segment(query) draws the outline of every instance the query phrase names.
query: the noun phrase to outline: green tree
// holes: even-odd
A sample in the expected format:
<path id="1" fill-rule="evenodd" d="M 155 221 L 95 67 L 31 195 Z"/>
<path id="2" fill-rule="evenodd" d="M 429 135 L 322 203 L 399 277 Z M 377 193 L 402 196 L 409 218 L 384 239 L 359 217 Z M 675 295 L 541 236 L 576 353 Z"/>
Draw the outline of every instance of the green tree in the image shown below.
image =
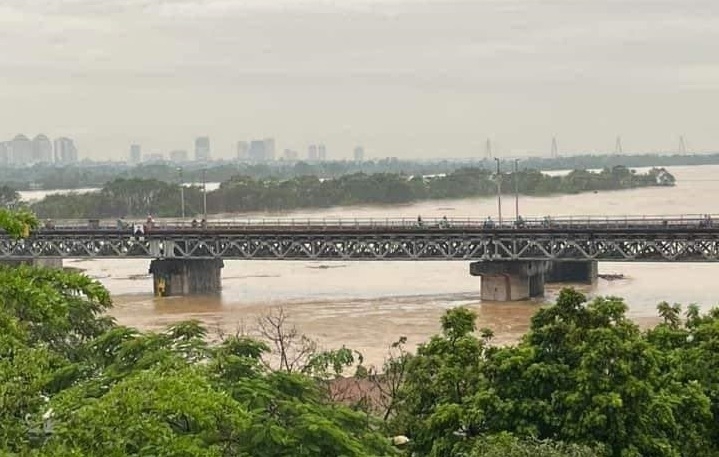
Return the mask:
<path id="1" fill-rule="evenodd" d="M 7 209 L 14 209 L 20 202 L 20 195 L 15 188 L 7 185 L 0 185 L 0 207 Z"/>
<path id="2" fill-rule="evenodd" d="M 579 445 L 568 444 L 546 440 L 542 441 L 530 439 L 528 440 L 521 440 L 510 434 L 506 433 L 502 433 L 477 440 L 468 456 L 471 457 L 601 457 L 604 455 L 601 450 Z"/>
<path id="3" fill-rule="evenodd" d="M 390 427 L 395 433 L 409 436 L 411 450 L 418 455 L 453 456 L 468 451 L 468 442 L 488 430 L 488 417 L 477 405 L 476 396 L 489 393 L 487 381 L 483 373 L 484 364 L 488 348 L 487 343 L 492 333 L 483 331 L 483 338 L 474 336 L 476 313 L 463 307 L 448 311 L 442 318 L 442 334 L 433 337 L 426 343 L 419 346 L 416 355 L 408 360 L 404 384 L 399 392 L 398 411 Z"/>
<path id="4" fill-rule="evenodd" d="M 519 346 L 499 350 L 493 356 L 487 373 L 500 400 L 497 409 L 502 412 L 499 428 L 521 434 L 562 440 L 567 442 L 605 445 L 611 456 L 651 455 L 662 456 L 687 455 L 712 455 L 702 450 L 703 440 L 699 439 L 710 420 L 708 400 L 696 383 L 668 382 L 662 371 L 664 354 L 647 340 L 636 325 L 626 317 L 626 305 L 619 298 L 597 298 L 587 304 L 584 295 L 572 290 L 563 290 L 554 306 L 539 311 L 533 318 L 530 331 Z"/>
<path id="5" fill-rule="evenodd" d="M 495 434 L 508 432 L 522 439 L 554 440 L 596 448 L 613 457 L 648 456 L 717 456 L 714 400 L 716 381 L 714 335 L 710 329 L 715 323 L 710 316 L 700 316 L 695 312 L 684 330 L 676 322 L 677 308 L 663 304 L 659 307 L 667 321 L 647 335 L 626 317 L 626 304 L 619 298 L 596 298 L 589 302 L 578 292 L 567 288 L 561 292 L 556 304 L 542 309 L 533 317 L 529 333 L 515 346 L 488 348 L 485 339 L 474 335 L 474 317 L 466 309 L 452 310 L 442 320 L 443 332 L 420 347 L 408 365 L 406 381 L 400 392 L 399 411 L 393 423 L 395 433 L 409 436 L 411 449 L 416 455 L 447 456 L 472 452 L 479 443 Z M 696 334 L 698 328 L 707 333 Z"/>

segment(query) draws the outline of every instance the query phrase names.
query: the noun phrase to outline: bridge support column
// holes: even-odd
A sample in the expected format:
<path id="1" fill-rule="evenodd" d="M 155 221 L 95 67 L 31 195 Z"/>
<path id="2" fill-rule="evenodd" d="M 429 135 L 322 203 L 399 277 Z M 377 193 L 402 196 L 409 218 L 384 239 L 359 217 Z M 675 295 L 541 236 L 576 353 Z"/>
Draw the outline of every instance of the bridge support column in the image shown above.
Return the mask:
<path id="1" fill-rule="evenodd" d="M 63 269 L 63 258 L 36 258 L 34 259 L 8 259 L 0 260 L 0 265 L 4 266 L 15 267 L 23 265 L 45 268 L 50 268 Z"/>
<path id="2" fill-rule="evenodd" d="M 211 295 L 219 293 L 221 289 L 221 270 L 224 266 L 222 259 L 157 259 L 151 261 L 149 272 L 153 275 L 153 287 L 155 296 Z"/>
<path id="3" fill-rule="evenodd" d="M 546 283 L 567 283 L 590 284 L 595 284 L 598 278 L 598 261 L 550 261 L 545 276 Z"/>
<path id="4" fill-rule="evenodd" d="M 545 280 L 544 274 L 548 264 L 544 261 L 494 261 L 492 262 L 476 262 L 470 264 L 470 275 L 481 277 L 481 300 L 486 301 L 516 301 L 543 296 Z"/>

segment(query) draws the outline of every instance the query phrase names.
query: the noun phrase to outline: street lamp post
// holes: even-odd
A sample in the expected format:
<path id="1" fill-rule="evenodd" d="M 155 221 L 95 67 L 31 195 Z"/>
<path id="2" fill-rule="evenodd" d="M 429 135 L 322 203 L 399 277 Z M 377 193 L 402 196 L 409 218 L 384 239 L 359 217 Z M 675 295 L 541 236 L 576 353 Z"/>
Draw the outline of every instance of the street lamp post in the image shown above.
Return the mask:
<path id="1" fill-rule="evenodd" d="M 497 165 L 497 174 L 496 178 L 497 186 L 497 193 L 498 215 L 498 222 L 501 227 L 502 222 L 502 218 L 501 195 L 501 179 L 500 162 L 500 158 L 494 157 Z"/>
<path id="2" fill-rule="evenodd" d="M 514 179 L 515 201 L 515 221 L 519 221 L 519 198 L 518 175 L 518 165 L 519 159 L 514 159 Z"/>
<path id="3" fill-rule="evenodd" d="M 203 212 L 204 220 L 207 221 L 207 198 L 206 177 L 206 169 L 203 169 L 202 172 L 203 195 Z"/>
<path id="4" fill-rule="evenodd" d="M 184 193 L 183 174 L 183 170 L 180 166 L 177 169 L 179 179 L 181 199 L 181 214 L 183 221 L 185 218 L 185 202 Z"/>

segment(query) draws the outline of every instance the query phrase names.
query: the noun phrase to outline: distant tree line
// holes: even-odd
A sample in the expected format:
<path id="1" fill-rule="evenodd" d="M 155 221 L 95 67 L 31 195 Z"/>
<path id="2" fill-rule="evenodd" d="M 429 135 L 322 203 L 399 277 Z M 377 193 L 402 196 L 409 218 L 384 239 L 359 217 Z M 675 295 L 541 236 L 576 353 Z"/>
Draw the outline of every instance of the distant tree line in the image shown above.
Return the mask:
<path id="1" fill-rule="evenodd" d="M 312 175 L 283 180 L 271 178 L 258 179 L 247 176 L 236 176 L 222 183 L 218 189 L 207 193 L 208 214 L 290 210 L 302 208 L 317 208 L 341 205 L 376 204 L 398 204 L 430 199 L 453 199 L 495 195 L 497 188 L 497 176 L 488 170 L 477 168 L 464 168 L 442 176 L 428 177 L 383 173 L 345 175 L 335 179 L 321 179 Z M 41 218 L 98 218 L 142 216 L 149 214 L 160 217 L 176 217 L 181 215 L 181 197 L 179 185 L 153 179 L 129 179 L 119 178 L 108 183 L 98 192 L 78 194 L 51 195 L 31 206 Z M 663 169 L 653 169 L 646 173 L 636 173 L 626 167 L 619 166 L 597 172 L 577 170 L 563 176 L 550 176 L 535 170 L 525 170 L 515 173 L 502 173 L 499 177 L 502 193 L 514 193 L 515 185 L 520 194 L 535 196 L 624 189 L 674 184 L 674 177 Z M 202 213 L 203 198 L 201 186 L 191 186 L 184 189 L 186 216 L 192 217 Z"/>
<path id="2" fill-rule="evenodd" d="M 497 169 L 494 159 L 437 160 L 425 161 L 387 158 L 367 161 L 289 162 L 280 161 L 269 163 L 214 162 L 207 165 L 193 163 L 183 164 L 180 170 L 177 164 L 163 163 L 151 163 L 132 166 L 122 164 L 84 163 L 79 165 L 65 166 L 38 165 L 26 168 L 0 168 L 0 182 L 19 190 L 42 189 L 63 189 L 98 188 L 115 179 L 154 179 L 170 183 L 187 182 L 201 183 L 203 177 L 209 182 L 223 182 L 240 175 L 260 180 L 269 178 L 285 180 L 306 176 L 314 176 L 327 179 L 350 174 L 379 174 L 432 175 L 452 173 L 463 168 L 478 168 L 491 171 Z M 696 165 L 719 164 L 719 153 L 696 155 L 668 155 L 652 154 L 630 155 L 581 155 L 553 158 L 525 158 L 521 160 L 522 168 L 545 170 L 601 169 L 622 165 L 629 167 L 662 167 L 680 165 Z M 511 171 L 512 162 L 508 160 L 501 163 L 504 171 Z"/>

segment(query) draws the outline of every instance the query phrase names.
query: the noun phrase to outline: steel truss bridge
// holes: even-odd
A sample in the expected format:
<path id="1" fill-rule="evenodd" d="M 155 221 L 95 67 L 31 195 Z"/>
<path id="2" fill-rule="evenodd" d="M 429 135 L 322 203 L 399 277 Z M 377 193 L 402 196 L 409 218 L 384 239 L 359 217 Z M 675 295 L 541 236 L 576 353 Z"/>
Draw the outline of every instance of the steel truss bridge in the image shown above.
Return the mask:
<path id="1" fill-rule="evenodd" d="M 500 224 L 481 219 L 435 219 L 418 221 L 413 219 L 373 219 L 299 220 L 295 219 L 220 221 L 203 224 L 163 221 L 144 228 L 142 233 L 134 233 L 138 226 L 119 227 L 116 222 L 59 221 L 33 231 L 27 238 L 17 240 L 0 233 L 0 259 L 67 258 L 141 258 L 278 260 L 367 261 L 510 261 L 527 260 L 579 261 L 586 260 L 635 262 L 719 262 L 719 224 L 714 225 L 712 216 L 677 216 L 530 218 L 519 221 L 510 220 Z"/>

